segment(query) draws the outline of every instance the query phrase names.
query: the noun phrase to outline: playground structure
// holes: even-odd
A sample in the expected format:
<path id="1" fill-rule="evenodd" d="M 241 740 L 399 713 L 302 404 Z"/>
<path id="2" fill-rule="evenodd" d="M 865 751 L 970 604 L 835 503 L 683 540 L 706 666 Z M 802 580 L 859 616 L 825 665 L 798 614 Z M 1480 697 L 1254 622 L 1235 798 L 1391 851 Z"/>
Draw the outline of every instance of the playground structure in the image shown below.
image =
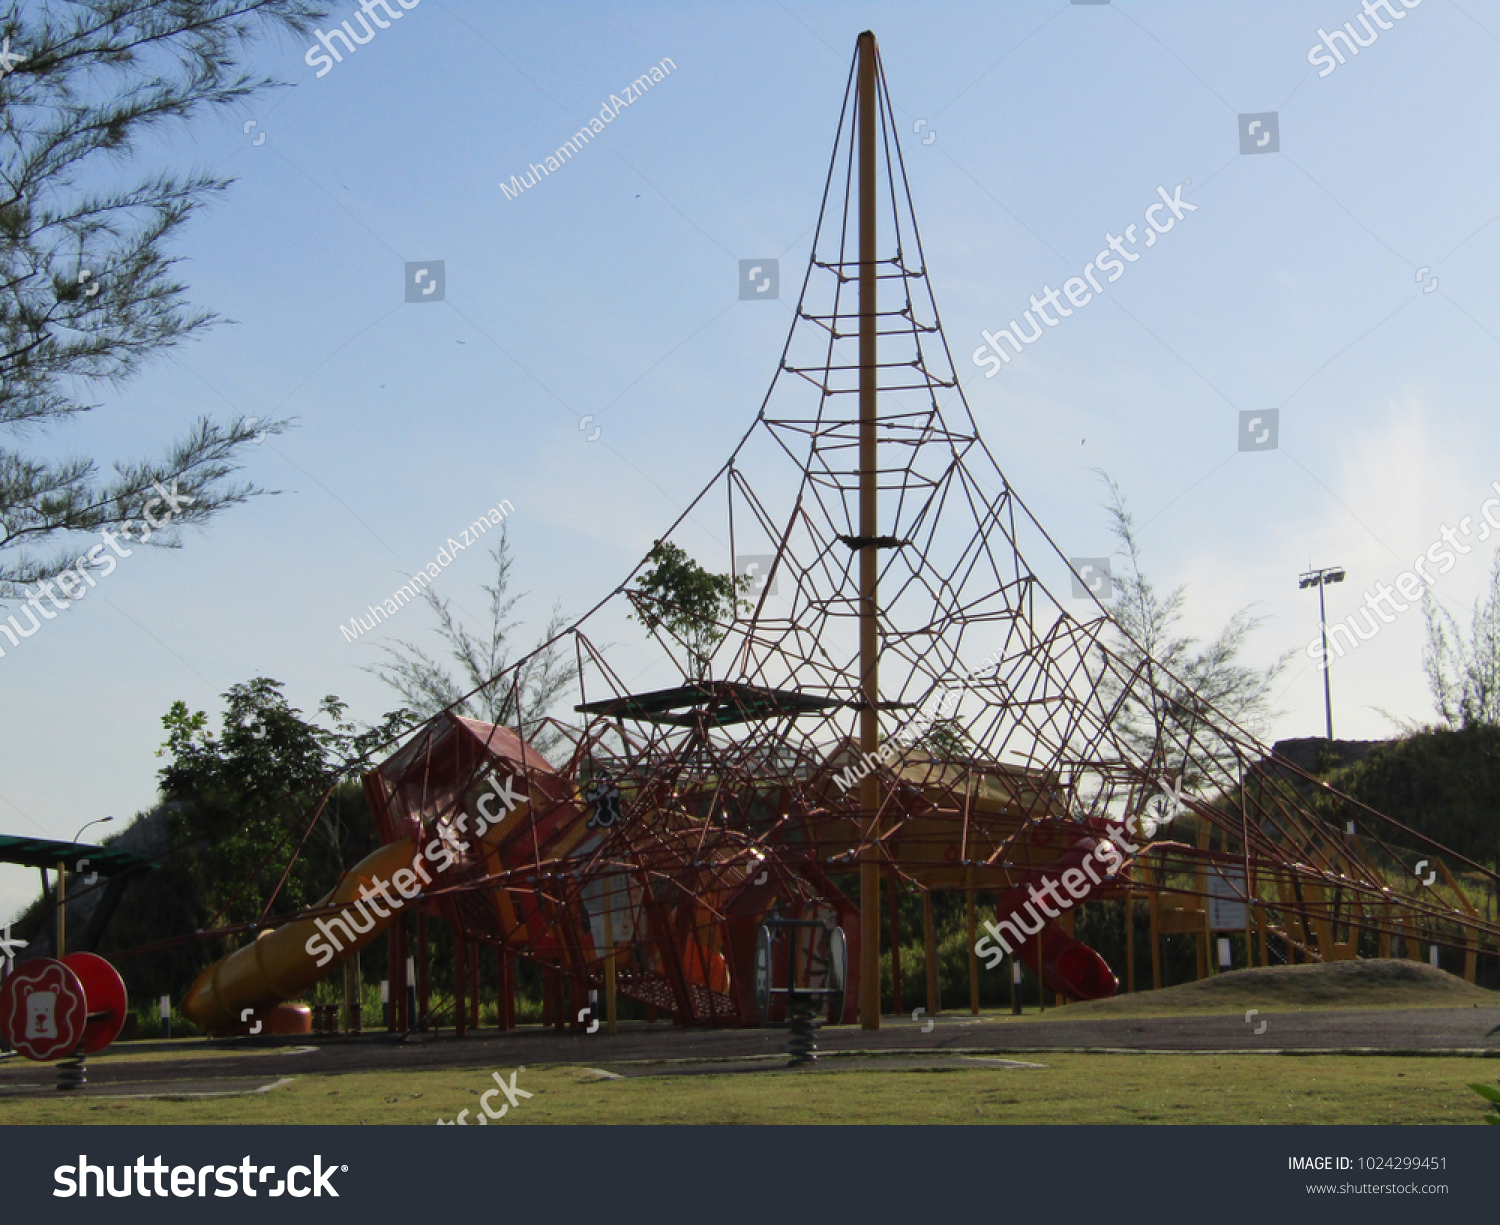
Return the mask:
<path id="1" fill-rule="evenodd" d="M 64 1090 L 83 1088 L 87 1083 L 85 1056 L 105 1049 L 121 1034 L 128 1014 L 128 999 L 123 979 L 110 963 L 91 952 L 79 951 L 57 959 L 36 957 L 7 973 L 0 985 L 0 1042 L 36 1062 L 58 1061 L 57 1089 Z"/>
<path id="2" fill-rule="evenodd" d="M 1479 955 L 1500 953 L 1500 924 L 1473 901 L 1498 878 L 1284 763 L 1127 638 L 1093 597 L 1080 618 L 1048 588 L 1077 577 L 981 441 L 940 327 L 874 36 L 863 34 L 851 67 L 810 260 L 782 358 L 759 412 L 723 467 L 666 534 L 715 573 L 743 573 L 746 555 L 758 559 L 754 597 L 714 627 L 708 654 L 645 614 L 672 610 L 629 579 L 564 634 L 580 672 L 582 720 L 506 728 L 440 714 L 363 780 L 383 844 L 315 907 L 204 970 L 182 1007 L 214 1033 L 268 1017 L 382 934 L 388 940 L 393 1029 L 425 1027 L 427 1009 L 411 1015 L 405 971 L 414 937 L 419 999 L 428 998 L 427 919 L 436 917 L 454 932 L 455 1030 L 476 1024 L 479 950 L 498 952 L 502 1026 L 513 1023 L 513 958 L 541 965 L 552 1019 L 571 1023 L 599 992 L 611 1027 L 621 994 L 686 1024 L 749 1025 L 766 1016 L 754 990 L 761 926 L 819 921 L 848 935 L 841 1020 L 878 1027 L 881 887 L 919 890 L 927 901 L 928 1011 L 937 1012 L 930 897 L 944 891 L 966 895 L 972 1007 L 977 1008 L 978 894 L 999 895 L 995 922 L 1020 932 L 1012 953 L 1063 1000 L 1110 996 L 1119 980 L 1101 956 L 1072 936 L 1077 906 L 1144 900 L 1150 912 L 1155 985 L 1161 937 L 1186 932 L 1198 940 L 1201 973 L 1212 973 L 1214 938 L 1240 933 L 1241 960 L 1331 960 L 1438 947 L 1459 951 L 1472 982 Z M 635 692 L 589 635 L 614 609 L 633 611 L 650 630 L 664 688 Z M 1044 920 L 1027 903 L 1096 863 L 1107 865 Z M 834 999 L 827 958 L 804 957 L 809 991 Z M 1167 795 L 1189 816 L 1179 840 L 1161 813 Z M 531 745 L 545 729 L 568 747 L 551 762 Z M 520 664 L 491 681 L 519 696 Z"/>

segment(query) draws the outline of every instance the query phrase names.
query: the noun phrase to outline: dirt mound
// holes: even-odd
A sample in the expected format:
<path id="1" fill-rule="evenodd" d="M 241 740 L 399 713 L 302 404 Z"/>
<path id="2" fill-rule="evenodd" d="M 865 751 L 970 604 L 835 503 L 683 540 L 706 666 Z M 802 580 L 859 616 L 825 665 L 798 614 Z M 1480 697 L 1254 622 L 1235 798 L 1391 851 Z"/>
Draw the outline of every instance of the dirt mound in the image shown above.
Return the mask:
<path id="1" fill-rule="evenodd" d="M 1449 1007 L 1473 1004 L 1491 1007 L 1500 1006 L 1500 994 L 1469 984 L 1465 980 L 1424 963 L 1397 959 L 1369 959 L 1318 964 L 1280 966 L 1231 971 L 1201 981 L 1069 1006 L 1062 1015 L 1066 1017 L 1140 1011 L 1163 1012 L 1234 1008 L 1246 1004 L 1257 1006 L 1363 1007 L 1440 1005 Z"/>

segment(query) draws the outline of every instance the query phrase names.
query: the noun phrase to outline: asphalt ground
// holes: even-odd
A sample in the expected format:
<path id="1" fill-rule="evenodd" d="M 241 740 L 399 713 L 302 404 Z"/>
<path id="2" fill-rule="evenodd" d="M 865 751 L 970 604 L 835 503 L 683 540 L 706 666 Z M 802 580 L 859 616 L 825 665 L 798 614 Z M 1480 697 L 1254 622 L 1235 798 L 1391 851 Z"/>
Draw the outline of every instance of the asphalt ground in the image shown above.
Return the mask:
<path id="1" fill-rule="evenodd" d="M 686 1029 L 635 1022 L 621 1025 L 617 1035 L 556 1032 L 534 1026 L 507 1033 L 481 1029 L 459 1042 L 450 1032 L 406 1038 L 382 1033 L 353 1038 L 123 1043 L 88 1060 L 89 1096 L 202 1096 L 269 1091 L 285 1078 L 369 1071 L 572 1064 L 624 1076 L 741 1072 L 784 1067 L 788 1033 L 783 1029 Z M 816 1039 L 822 1069 L 869 1067 L 939 1068 L 972 1058 L 1067 1052 L 1450 1054 L 1500 1054 L 1500 1007 L 1359 1010 L 1258 1011 L 1248 1020 L 1242 1015 L 1011 1018 L 948 1013 L 930 1019 L 884 1018 L 878 1032 L 844 1025 L 819 1029 Z M 0 1060 L 0 1098 L 54 1092 L 54 1067 L 11 1057 Z"/>

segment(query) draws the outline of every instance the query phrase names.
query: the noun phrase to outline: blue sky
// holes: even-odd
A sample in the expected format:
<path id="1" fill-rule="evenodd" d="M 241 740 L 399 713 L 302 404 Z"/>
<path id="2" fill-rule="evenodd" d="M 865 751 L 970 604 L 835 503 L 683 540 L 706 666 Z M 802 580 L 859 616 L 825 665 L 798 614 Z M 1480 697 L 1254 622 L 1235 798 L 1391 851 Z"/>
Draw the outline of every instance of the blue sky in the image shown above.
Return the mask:
<path id="1" fill-rule="evenodd" d="M 95 816 L 126 818 L 153 802 L 161 716 L 176 698 L 217 714 L 219 692 L 259 674 L 280 679 L 304 711 L 332 692 L 372 720 L 396 701 L 364 668 L 398 635 L 437 648 L 427 610 L 414 607 L 354 644 L 338 631 L 490 506 L 508 499 L 521 613 L 535 631 L 554 602 L 576 615 L 612 590 L 721 463 L 754 415 L 777 362 L 806 260 L 855 35 L 877 32 L 936 298 L 975 418 L 1010 480 L 1060 545 L 1077 557 L 1111 552 L 1098 468 L 1119 480 L 1137 517 L 1147 571 L 1161 587 L 1187 584 L 1187 628 L 1208 635 L 1245 604 L 1267 618 L 1250 643 L 1254 663 L 1298 650 L 1279 687 L 1274 737 L 1322 734 L 1321 678 L 1303 649 L 1317 629 L 1316 597 L 1295 583 L 1306 564 L 1347 566 L 1349 582 L 1329 590 L 1331 620 L 1353 613 L 1363 589 L 1394 578 L 1465 514 L 1476 520 L 1500 472 L 1492 393 L 1500 366 L 1500 179 L 1492 157 L 1500 121 L 1500 4 L 1425 0 L 1324 78 L 1306 58 L 1319 33 L 1356 19 L 1355 0 L 1244 4 L 521 5 L 424 0 L 318 79 L 299 41 L 264 46 L 258 66 L 292 84 L 233 114 L 197 124 L 152 156 L 221 170 L 238 180 L 179 244 L 192 300 L 235 321 L 178 350 L 43 445 L 113 460 L 153 453 L 199 414 L 295 417 L 296 428 L 253 449 L 247 475 L 279 493 L 234 510 L 174 552 L 138 550 L 94 594 L 2 659 L 0 830 L 66 838 Z M 990 377 L 969 359 L 982 338 L 1080 270 L 1158 196 L 1187 181 L 1181 195 L 1198 206 L 1097 299 Z M 1335 732 L 1346 738 L 1389 735 L 1386 717 L 1430 718 L 1415 608 L 1333 667 Z M 565 167 L 513 201 L 500 191 L 664 57 L 677 67 Z M 1472 544 L 1434 588 L 1462 622 L 1487 580 L 1494 544 Z M 476 548 L 447 567 L 437 589 L 477 613 L 489 568 Z M 738 300 L 739 260 L 780 260 L 779 301 Z M 407 261 L 444 261 L 443 301 L 403 302 Z M 1278 152 L 1241 155 L 1240 114 L 1277 113 Z M 1239 451 L 1240 412 L 1279 410 L 1277 448 Z M 0 917 L 35 895 L 35 873 L 0 868 Z"/>

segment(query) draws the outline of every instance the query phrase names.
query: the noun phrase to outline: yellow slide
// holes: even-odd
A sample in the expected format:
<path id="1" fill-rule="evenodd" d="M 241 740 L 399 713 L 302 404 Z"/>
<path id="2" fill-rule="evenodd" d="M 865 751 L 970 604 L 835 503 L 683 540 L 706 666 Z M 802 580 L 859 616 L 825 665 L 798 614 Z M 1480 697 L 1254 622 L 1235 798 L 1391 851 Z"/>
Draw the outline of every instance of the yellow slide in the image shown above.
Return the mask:
<path id="1" fill-rule="evenodd" d="M 260 1010 L 295 998 L 381 934 L 393 916 L 383 906 L 361 903 L 356 909 L 313 919 L 296 919 L 274 931 L 264 932 L 252 943 L 203 970 L 183 1000 L 182 1010 L 191 1020 L 213 1033 L 222 1033 L 241 1021 L 245 1009 Z M 359 902 L 361 885 L 373 887 L 377 878 L 389 883 L 397 871 L 413 869 L 417 856 L 416 846 L 404 840 L 378 848 L 343 876 L 334 890 L 313 907 L 320 910 L 346 902 Z M 355 913 L 370 925 L 362 931 L 344 918 Z M 329 938 L 330 928 L 350 936 Z M 308 951 L 314 945 L 320 956 Z"/>

